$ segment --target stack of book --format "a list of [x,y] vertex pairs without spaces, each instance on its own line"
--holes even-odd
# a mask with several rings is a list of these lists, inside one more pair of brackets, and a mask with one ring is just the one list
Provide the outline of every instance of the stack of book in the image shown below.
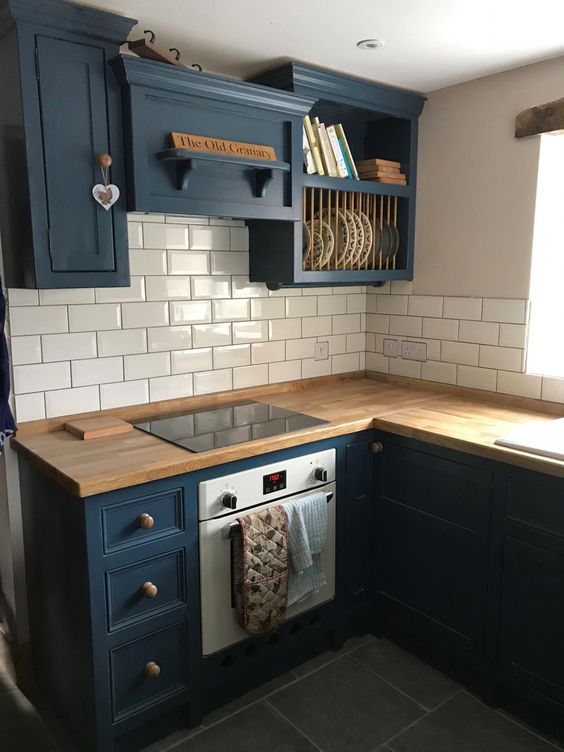
[[359,179],[359,175],[348,144],[342,125],[338,124],[325,126],[325,124],[319,122],[319,118],[304,117],[303,140],[304,164],[308,174],[316,173],[333,177],[350,178]]
[[358,173],[361,179],[384,183],[402,185],[407,185],[406,174],[401,172],[401,162],[375,158],[372,159],[364,160],[357,162]]

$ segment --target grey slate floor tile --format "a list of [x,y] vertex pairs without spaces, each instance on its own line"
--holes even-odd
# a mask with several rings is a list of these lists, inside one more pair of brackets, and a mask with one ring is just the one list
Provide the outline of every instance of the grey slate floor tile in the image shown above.
[[428,709],[433,709],[457,692],[462,687],[443,674],[386,639],[377,639],[359,648],[350,654],[352,658],[358,661],[371,670]]
[[245,752],[319,752],[315,746],[286,720],[265,704],[261,702],[250,706],[212,727],[201,732],[190,739],[173,748],[175,752]]
[[308,676],[301,681],[281,690],[266,700],[325,752],[370,752],[420,717],[424,710],[363,666],[349,657],[345,656]]
[[464,691],[462,691],[392,740],[387,741],[393,752],[555,752],[555,747],[539,738],[482,703]]

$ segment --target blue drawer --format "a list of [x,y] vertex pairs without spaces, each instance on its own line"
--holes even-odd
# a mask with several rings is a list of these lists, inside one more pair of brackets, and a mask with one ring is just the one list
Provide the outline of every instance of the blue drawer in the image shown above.
[[183,550],[179,550],[147,559],[106,573],[106,594],[108,630],[112,631],[163,613],[186,603],[185,563]]
[[113,553],[174,535],[184,530],[183,489],[178,488],[140,496],[129,501],[116,503],[102,508],[102,529],[104,553]]
[[113,721],[118,721],[186,691],[188,682],[186,623],[182,622],[116,648],[110,652],[110,660]]

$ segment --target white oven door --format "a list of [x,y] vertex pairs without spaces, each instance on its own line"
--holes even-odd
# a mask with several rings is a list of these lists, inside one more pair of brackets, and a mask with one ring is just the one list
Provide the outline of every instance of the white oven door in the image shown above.
[[327,541],[322,557],[327,583],[321,590],[289,608],[287,614],[288,619],[334,598],[335,590],[335,521],[336,487],[334,482],[275,502],[272,501],[216,519],[200,522],[199,529],[201,602],[202,652],[204,656],[214,653],[246,638],[247,634],[237,623],[236,612],[232,605],[231,570],[231,542],[225,536],[227,527],[244,513],[259,511],[279,503],[304,497],[314,492],[324,492],[334,494],[328,504],[328,518]]

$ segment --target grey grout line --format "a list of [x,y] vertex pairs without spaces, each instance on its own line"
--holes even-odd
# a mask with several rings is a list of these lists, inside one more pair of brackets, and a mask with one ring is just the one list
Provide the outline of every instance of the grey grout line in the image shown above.
[[563,750],[564,746],[549,738],[543,736],[533,728],[524,724],[503,710],[495,708],[494,711],[510,722],[526,731],[530,734],[558,750]]
[[302,730],[297,726],[279,710],[267,699],[262,702],[275,713],[285,721],[291,726],[302,736],[310,742],[318,752],[324,752],[324,750],[320,747]]
[[[463,689],[459,689],[452,695],[447,698],[437,705],[433,710],[426,712],[421,716],[417,719],[392,736],[385,740],[384,744],[387,745],[392,741],[400,736],[409,729],[415,726],[416,724],[425,719],[452,699],[456,696],[464,691]],[[371,752],[378,752],[379,747]]]

